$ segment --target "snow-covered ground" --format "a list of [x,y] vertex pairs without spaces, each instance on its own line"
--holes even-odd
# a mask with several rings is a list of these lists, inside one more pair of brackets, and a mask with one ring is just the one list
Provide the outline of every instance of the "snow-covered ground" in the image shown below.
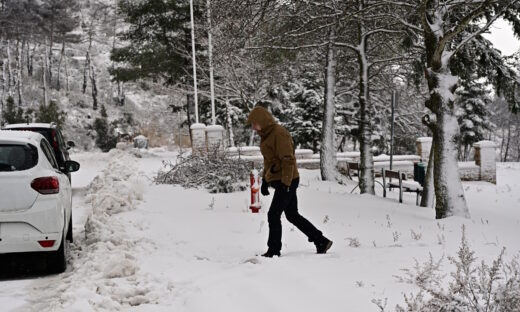
[[[251,214],[247,208],[249,196],[247,192],[214,195],[201,190],[189,190],[167,185],[154,185],[151,180],[164,159],[175,159],[174,153],[156,149],[136,155],[128,152],[112,151],[107,154],[83,153],[72,156],[82,164],[82,170],[73,176],[74,198],[74,225],[75,243],[71,245],[71,257],[68,271],[62,275],[0,280],[0,305],[4,311],[245,311],[379,311],[372,299],[388,299],[388,308],[403,302],[403,294],[416,291],[413,285],[400,283],[394,276],[403,274],[401,269],[413,266],[415,259],[424,263],[432,253],[434,258],[455,254],[461,240],[461,227],[464,223],[469,241],[479,258],[488,261],[495,258],[503,247],[507,247],[506,258],[511,258],[520,251],[520,164],[498,164],[498,185],[481,182],[463,183],[472,219],[453,218],[437,221],[433,209],[416,207],[414,195],[406,194],[404,204],[397,203],[395,190],[389,199],[349,193],[356,184],[343,185],[319,181],[319,172],[302,170],[299,192],[299,211],[335,242],[327,255],[317,255],[314,248],[298,230],[284,220],[283,257],[268,259],[254,256],[265,251],[268,231],[266,214],[271,198],[262,197],[263,207],[260,214]],[[452,268],[446,263],[443,268],[448,271]]]

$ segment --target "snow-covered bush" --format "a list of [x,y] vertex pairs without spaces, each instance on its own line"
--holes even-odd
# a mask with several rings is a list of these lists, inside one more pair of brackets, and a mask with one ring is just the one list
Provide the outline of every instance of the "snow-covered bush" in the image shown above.
[[5,108],[1,111],[2,113],[0,123],[0,125],[4,123],[9,124],[23,123],[25,120],[24,114],[26,114],[26,112],[20,107],[17,108],[13,98],[14,97],[10,96],[6,98]]
[[101,107],[101,118],[96,118],[94,122],[94,129],[96,132],[96,144],[103,152],[107,152],[111,149],[116,147],[117,142],[117,138],[113,134],[113,130],[112,126],[108,122],[108,116],[104,104]]
[[443,259],[435,262],[430,254],[430,261],[422,265],[416,262],[414,269],[405,269],[406,277],[398,277],[399,281],[412,283],[418,286],[420,290],[417,294],[405,295],[405,307],[397,306],[395,311],[404,312],[417,312],[450,311],[471,312],[492,311],[501,312],[520,311],[520,269],[518,257],[507,263],[503,262],[505,248],[490,265],[483,261],[478,264],[475,252],[471,250],[465,235],[465,230],[463,226],[461,244],[456,257],[448,257],[449,261],[455,266],[455,271],[450,273],[450,279],[446,281],[446,276],[441,272],[440,267]]
[[65,123],[67,113],[61,110],[57,102],[52,99],[48,105],[40,104],[40,105],[36,114],[36,122],[47,123],[55,122],[58,127],[62,127]]
[[205,156],[192,155],[185,157],[180,155],[175,163],[169,162],[163,162],[164,167],[159,172],[155,180],[156,183],[163,184],[173,184],[180,185],[186,188],[196,188],[203,187],[211,193],[226,193],[245,190],[247,187],[247,180],[251,171],[251,167],[250,163],[240,159],[231,158],[224,154],[215,152]]

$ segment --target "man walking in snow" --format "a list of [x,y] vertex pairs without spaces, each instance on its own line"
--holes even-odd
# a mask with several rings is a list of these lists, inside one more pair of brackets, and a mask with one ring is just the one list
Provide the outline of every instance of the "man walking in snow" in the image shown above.
[[321,232],[306,219],[298,213],[297,196],[296,190],[299,184],[299,173],[297,168],[292,137],[284,127],[276,123],[273,117],[265,108],[258,106],[251,111],[247,122],[261,137],[260,149],[264,160],[264,165],[261,189],[261,194],[265,196],[269,195],[269,185],[276,190],[268,214],[269,231],[268,250],[262,256],[267,257],[280,256],[282,234],[281,215],[284,211],[286,218],[308,237],[309,242],[313,242],[316,247],[317,253],[324,254],[332,245],[332,241],[323,236]]

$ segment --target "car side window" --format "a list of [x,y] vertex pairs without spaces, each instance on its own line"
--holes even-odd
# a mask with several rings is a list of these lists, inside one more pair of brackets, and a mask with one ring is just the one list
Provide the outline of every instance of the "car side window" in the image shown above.
[[58,141],[58,143],[61,148],[62,149],[66,150],[66,147],[64,139],[61,133],[62,132],[57,130],[56,133]]
[[46,140],[47,139],[42,139],[41,144],[40,143],[43,152],[50,163],[54,168],[59,170],[56,159],[55,158],[51,148]]

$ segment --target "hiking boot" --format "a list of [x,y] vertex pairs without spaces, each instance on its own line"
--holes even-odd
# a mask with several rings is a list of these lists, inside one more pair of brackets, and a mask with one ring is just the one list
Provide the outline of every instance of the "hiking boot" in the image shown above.
[[276,256],[280,257],[280,251],[274,251],[268,250],[268,251],[260,256],[264,257],[271,258],[274,256]]
[[332,241],[331,241],[324,236],[314,242],[316,247],[317,253],[320,254],[325,254],[331,247],[333,243]]

